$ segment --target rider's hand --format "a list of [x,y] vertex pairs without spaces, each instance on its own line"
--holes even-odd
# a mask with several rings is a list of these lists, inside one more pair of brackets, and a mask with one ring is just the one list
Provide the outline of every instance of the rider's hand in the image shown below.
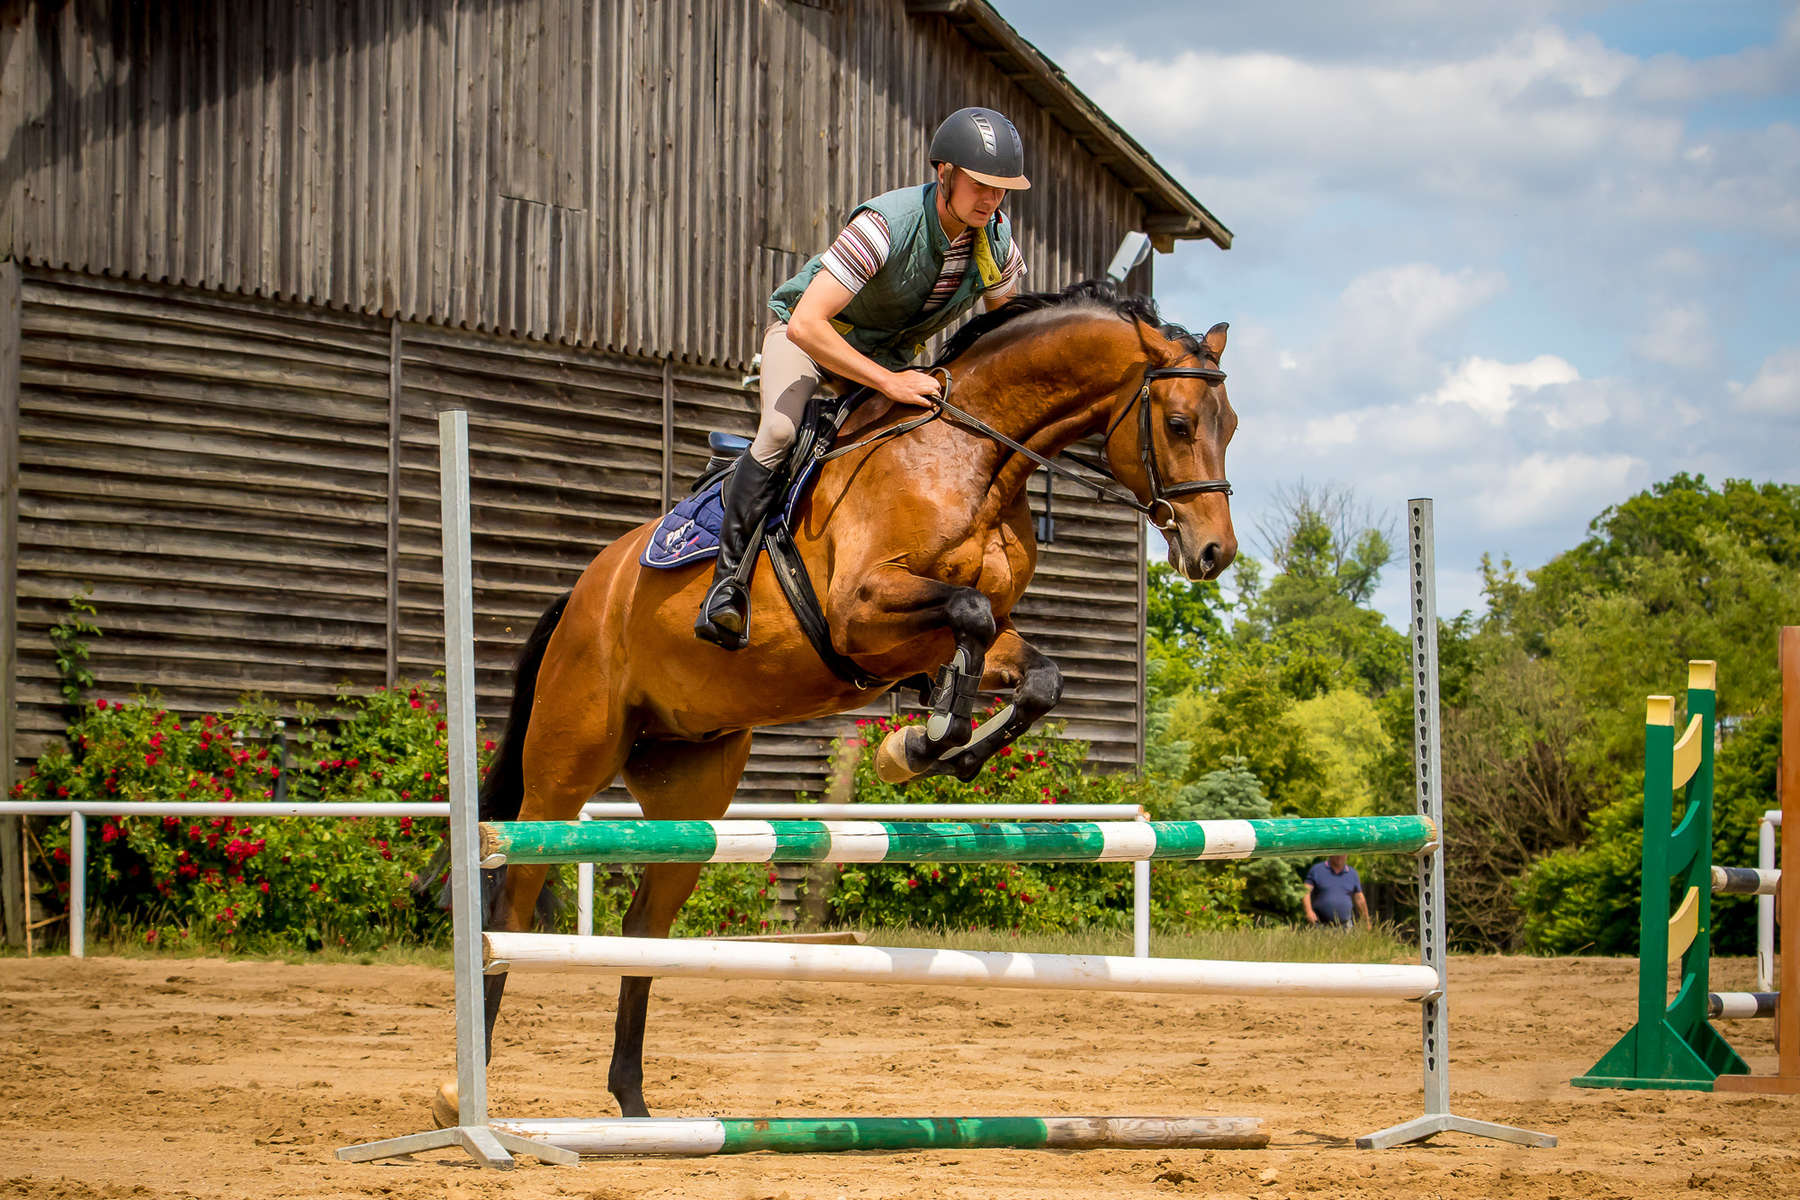
[[940,383],[936,377],[917,370],[904,370],[891,373],[885,385],[881,390],[883,395],[898,403],[915,407],[928,408],[941,394]]

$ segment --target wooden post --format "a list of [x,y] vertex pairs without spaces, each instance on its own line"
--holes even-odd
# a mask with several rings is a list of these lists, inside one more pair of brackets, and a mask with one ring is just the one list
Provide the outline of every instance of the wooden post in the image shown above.
[[[0,263],[0,796],[9,796],[15,780],[18,753],[16,717],[17,701],[17,538],[20,419],[20,272],[15,262]],[[29,914],[26,909],[28,860],[23,853],[23,816],[0,817],[0,943],[17,945],[25,943]]]
[[397,319],[391,321],[389,375],[386,579],[386,651],[385,680],[391,688],[399,678],[400,615],[398,571],[401,521],[400,476],[402,454],[403,366],[404,335],[402,322]]
[[1777,1072],[1769,1076],[1722,1076],[1714,1083],[1717,1091],[1800,1094],[1800,875],[1800,851],[1795,848],[1800,841],[1800,625],[1782,628],[1779,647],[1782,688],[1781,711],[1781,748],[1776,783],[1783,819],[1780,847],[1782,881],[1777,889],[1778,967],[1779,988],[1775,1021],[1778,1056]]
[[672,508],[674,488],[674,396],[673,357],[663,359],[661,383],[661,459],[662,463],[661,480],[660,513],[666,513]]

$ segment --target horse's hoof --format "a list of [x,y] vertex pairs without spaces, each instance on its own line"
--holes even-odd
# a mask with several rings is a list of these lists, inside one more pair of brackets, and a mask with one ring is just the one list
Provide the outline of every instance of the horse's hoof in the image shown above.
[[876,761],[876,773],[882,781],[891,784],[903,783],[918,777],[926,767],[913,768],[908,752],[909,734],[923,734],[917,727],[906,727],[892,732],[885,737],[877,750]]
[[452,1128],[458,1126],[460,1122],[458,1087],[456,1080],[451,1080],[442,1084],[433,1098],[431,1108],[433,1118],[438,1128]]

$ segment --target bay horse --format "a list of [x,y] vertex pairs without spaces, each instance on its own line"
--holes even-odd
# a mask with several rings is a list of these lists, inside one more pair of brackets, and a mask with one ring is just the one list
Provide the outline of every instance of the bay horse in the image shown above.
[[[1154,304],[1091,281],[1058,292],[1023,296],[966,324],[940,358],[958,410],[897,436],[871,442],[826,463],[794,516],[793,539],[820,595],[833,646],[877,683],[857,688],[829,670],[806,638],[767,568],[753,582],[754,633],[747,648],[732,653],[696,638],[691,627],[710,573],[700,565],[666,572],[638,565],[654,521],[605,548],[542,617],[521,652],[508,723],[479,800],[482,820],[575,820],[582,805],[621,775],[648,819],[711,819],[723,816],[747,761],[754,728],[830,715],[865,705],[907,677],[939,672],[928,724],[898,730],[880,750],[882,774],[895,781],[944,770],[967,777],[1057,703],[1063,682],[1057,667],[1022,638],[1009,616],[1035,571],[1037,548],[1025,487],[1039,462],[1098,432],[1117,496],[1148,514],[1165,534],[1172,566],[1189,579],[1215,579],[1236,555],[1223,456],[1238,423],[1218,370],[1228,327],[1219,323],[1201,339],[1160,321]],[[641,1072],[650,978],[629,976],[621,981],[608,1086],[626,1117],[647,1116]],[[626,936],[664,937],[698,881],[700,864],[647,865],[622,922]],[[529,930],[547,868],[514,865],[491,880],[487,929]],[[1011,704],[975,729],[970,718],[976,691],[1011,689]],[[875,408],[844,441],[890,429],[918,412]],[[489,1052],[506,976],[486,979],[486,1020]],[[453,1092],[445,1090],[435,1107],[454,1118]]]

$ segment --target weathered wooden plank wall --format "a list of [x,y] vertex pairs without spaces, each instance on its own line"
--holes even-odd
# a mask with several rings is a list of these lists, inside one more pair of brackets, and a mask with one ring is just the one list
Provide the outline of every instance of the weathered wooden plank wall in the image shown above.
[[91,586],[105,633],[93,646],[95,669],[111,687],[155,688],[180,708],[229,702],[241,691],[260,690],[289,699],[327,700],[341,683],[370,687],[386,679],[387,613],[388,333],[381,321],[319,309],[247,303],[240,298],[31,272],[24,283],[21,319],[18,615],[21,649],[18,671],[20,745],[28,754],[62,726],[46,632],[67,610],[68,597]]
[[1143,225],[1145,203],[941,17],[908,15],[904,0],[847,0],[821,7],[780,0],[368,0],[339,4],[197,0],[183,5],[86,2],[13,7],[0,27],[1,257],[702,364],[740,366],[754,354],[772,284],[825,244],[855,201],[926,178],[925,147],[936,122],[962,103],[987,103],[1010,113],[1026,138],[1036,187],[1010,201],[1034,285],[1055,286],[1102,271],[1123,232]]

